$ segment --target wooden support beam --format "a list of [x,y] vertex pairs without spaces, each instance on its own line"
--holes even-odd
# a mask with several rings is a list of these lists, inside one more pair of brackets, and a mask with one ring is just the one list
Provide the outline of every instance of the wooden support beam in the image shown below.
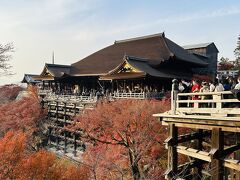
[[73,136],[74,140],[74,150],[73,153],[75,157],[76,155],[77,150],[76,152],[77,149],[77,142],[76,141],[77,137],[75,136],[77,136],[75,132],[74,134],[74,138]]
[[223,151],[224,146],[224,142],[223,131],[222,132],[221,128],[214,128],[212,129],[211,144],[211,149],[210,153],[211,159],[211,176],[212,180],[223,180],[224,171],[223,164],[222,159],[221,161],[220,157]]
[[58,135],[55,136],[56,140],[56,149],[59,150],[59,139]]
[[169,130],[169,138],[172,139],[172,144],[168,146],[168,168],[166,172],[165,171],[166,179],[173,179],[177,174],[178,159],[177,154],[177,148],[176,150],[177,144],[178,129],[174,124],[170,124],[169,127],[168,132]]
[[51,138],[52,128],[50,127],[48,127],[48,144],[51,145]]
[[[201,180],[202,178],[202,172],[203,168],[202,167],[203,161],[199,159],[196,159],[196,167],[194,169],[194,173],[195,171],[193,179],[196,180]],[[196,148],[201,151],[202,151],[203,147],[203,133],[206,132],[207,132],[208,137],[210,135],[210,131],[203,131],[202,129],[198,129],[197,131],[198,137],[196,140]]]
[[64,123],[66,126],[66,118],[67,120],[66,115],[66,102],[64,102]]
[[240,150],[240,144],[235,144],[237,145],[234,145],[223,150],[221,154],[221,156],[225,156],[229,155],[234,152]]
[[201,139],[199,138],[203,139],[201,138],[209,136],[211,135],[211,132],[209,131],[205,131],[199,132],[200,131],[192,133],[191,133],[179,136],[178,137],[178,143],[181,143],[189,141],[196,139]]
[[200,151],[196,149],[190,148],[183,146],[177,146],[177,152],[185,155],[188,156],[198,159],[208,162],[211,162],[211,158],[208,152]]
[[64,153],[68,152],[67,151],[66,149],[67,147],[67,137],[66,133],[68,132],[64,131]]
[[59,115],[58,112],[59,114],[58,110],[59,112],[58,101],[56,101],[56,107],[55,105],[56,109],[56,120],[58,123],[58,117]]

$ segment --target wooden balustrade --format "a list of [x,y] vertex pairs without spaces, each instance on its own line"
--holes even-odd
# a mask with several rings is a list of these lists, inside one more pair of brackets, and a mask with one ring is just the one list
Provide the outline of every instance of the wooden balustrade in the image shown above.
[[[240,132],[240,101],[234,97],[231,91],[215,92],[178,93],[178,86],[177,81],[173,81],[171,97],[171,110],[167,112],[153,115],[158,118],[162,124],[169,127],[169,136],[165,141],[168,152],[168,168],[165,173],[165,179],[180,179],[186,176],[186,172],[189,179],[202,179],[204,175],[214,180],[224,179],[228,180],[229,179],[236,180],[240,178]],[[188,156],[190,161],[182,165],[178,165],[178,153]],[[189,128],[194,130],[194,133],[178,135],[178,128]],[[206,147],[203,146],[204,143],[209,145]],[[209,170],[205,168],[209,166]]]

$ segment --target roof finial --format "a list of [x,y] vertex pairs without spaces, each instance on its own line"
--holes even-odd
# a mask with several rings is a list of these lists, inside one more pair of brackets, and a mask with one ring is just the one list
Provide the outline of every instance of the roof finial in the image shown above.
[[54,52],[53,50],[52,57],[52,64],[54,64],[55,57],[54,56]]

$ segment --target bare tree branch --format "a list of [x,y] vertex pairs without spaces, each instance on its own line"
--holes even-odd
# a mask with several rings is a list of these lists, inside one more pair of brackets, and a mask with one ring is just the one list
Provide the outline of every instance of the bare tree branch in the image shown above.
[[10,43],[3,45],[4,44],[0,44],[0,76],[10,75],[14,74],[9,70],[13,67],[9,64],[9,62],[12,57],[9,53],[14,52],[14,48],[12,43]]

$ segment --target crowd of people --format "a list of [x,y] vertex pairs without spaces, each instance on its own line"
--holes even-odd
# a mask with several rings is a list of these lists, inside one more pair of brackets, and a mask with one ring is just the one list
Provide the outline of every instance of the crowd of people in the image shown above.
[[190,82],[189,82],[185,80],[181,80],[179,83],[178,90],[183,93],[198,92],[213,92],[230,91],[236,89],[240,90],[240,75],[237,79],[231,78],[233,77],[229,77],[222,79],[217,79],[217,78],[213,81],[204,81],[200,82],[199,80],[193,80]]
[[[213,81],[206,81],[192,80],[191,82],[184,80],[179,81],[178,90],[182,93],[186,93],[205,92],[217,92],[228,91],[232,91],[235,96],[236,93],[236,96],[239,100],[240,98],[240,75],[239,77],[235,79],[231,77],[229,77],[222,79],[217,79],[217,78]],[[208,96],[199,96],[195,95],[197,96],[192,96],[192,100],[197,100],[202,99],[200,100],[208,99]]]

